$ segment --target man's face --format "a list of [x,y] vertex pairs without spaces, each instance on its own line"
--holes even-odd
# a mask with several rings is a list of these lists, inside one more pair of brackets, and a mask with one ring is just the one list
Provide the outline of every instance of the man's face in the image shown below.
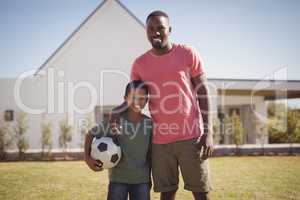
[[147,102],[148,98],[145,90],[140,88],[136,88],[138,89],[131,89],[127,96],[125,96],[125,102],[126,100],[129,107],[129,108],[136,112],[141,112],[142,110],[145,106]]
[[166,17],[162,16],[153,16],[155,17],[151,17],[147,22],[147,36],[149,41],[154,49],[161,49],[165,48],[168,44],[169,36],[171,31],[171,27],[169,25],[169,21]]

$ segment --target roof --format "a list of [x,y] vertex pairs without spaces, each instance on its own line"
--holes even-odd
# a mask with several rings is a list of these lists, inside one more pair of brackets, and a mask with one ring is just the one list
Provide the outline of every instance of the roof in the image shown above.
[[259,80],[261,79],[222,79],[212,78],[208,80],[211,86],[217,89],[219,94],[228,95],[244,95],[263,96],[266,100],[270,100],[284,98],[300,98],[300,80],[277,80],[271,79],[269,80],[265,79]]
[[145,28],[145,24],[136,17],[127,7],[118,0],[103,0],[92,12],[90,15],[88,15],[86,19],[73,31],[61,45],[57,48],[43,64],[38,68],[34,74],[34,76],[36,76],[40,70],[44,68],[47,64],[62,48],[67,42],[69,42],[72,37],[86,24],[89,19],[93,17],[95,13],[99,11],[106,3],[110,1],[114,1],[118,3],[129,15],[133,17],[140,26],[142,26],[142,28]]

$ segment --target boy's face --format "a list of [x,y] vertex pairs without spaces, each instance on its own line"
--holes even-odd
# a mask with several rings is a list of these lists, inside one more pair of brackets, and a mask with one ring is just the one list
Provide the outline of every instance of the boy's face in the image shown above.
[[129,95],[124,97],[124,98],[127,103],[129,107],[129,109],[131,109],[136,112],[141,112],[143,108],[144,108],[146,104],[148,99],[147,96],[146,91],[143,89],[138,88],[136,89],[131,89],[128,94]]

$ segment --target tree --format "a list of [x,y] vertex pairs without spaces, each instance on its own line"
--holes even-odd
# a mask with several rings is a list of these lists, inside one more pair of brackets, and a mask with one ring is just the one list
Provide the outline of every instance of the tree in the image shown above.
[[257,137],[261,145],[262,153],[264,156],[265,152],[265,144],[268,133],[267,129],[267,125],[262,121],[259,118],[253,111],[251,115],[253,129],[257,135]]
[[267,110],[268,116],[269,118],[276,117],[282,117],[286,116],[287,112],[287,108],[289,108],[283,103],[279,103],[272,102],[268,103],[268,107]]
[[290,144],[290,152],[288,153],[292,154],[292,147],[293,143],[298,142],[300,142],[300,141],[296,139],[299,138],[300,122],[300,111],[296,110],[289,109],[288,111],[287,120],[287,129],[288,141]]
[[226,116],[225,121],[225,130],[226,134],[229,134],[233,136],[233,140],[235,145],[236,145],[236,154],[239,154],[239,147],[242,143],[243,139],[243,129],[240,117],[235,111],[229,116]]
[[41,136],[42,152],[41,157],[44,158],[46,153],[47,158],[49,159],[51,155],[52,145],[52,123],[48,120],[43,119],[42,124],[41,122],[42,138]]
[[214,144],[220,144],[221,139],[220,126],[220,120],[216,117],[214,117],[213,120],[213,134]]
[[82,121],[81,119],[80,130],[81,139],[80,142],[80,146],[82,149],[84,145],[84,141],[86,133],[92,128],[94,123],[93,121],[93,117],[91,115],[87,115]]
[[60,121],[60,128],[59,145],[62,149],[63,147],[63,151],[65,155],[65,159],[66,157],[66,150],[68,149],[68,145],[72,140],[72,126],[68,125],[68,121],[67,120],[64,120]]
[[12,144],[13,142],[13,132],[12,127],[10,123],[5,121],[1,115],[0,120],[0,159],[3,160],[6,158],[7,150]]
[[23,160],[25,157],[25,153],[28,149],[29,148],[29,144],[26,138],[26,133],[29,127],[28,126],[28,119],[26,113],[22,112],[18,112],[16,118],[16,124],[14,130],[15,130],[15,134],[16,144],[18,149],[19,155],[19,159]]
[[268,123],[269,141],[271,143],[300,143],[300,111],[295,109],[292,109],[281,103],[270,103],[268,106],[268,115],[269,119]]

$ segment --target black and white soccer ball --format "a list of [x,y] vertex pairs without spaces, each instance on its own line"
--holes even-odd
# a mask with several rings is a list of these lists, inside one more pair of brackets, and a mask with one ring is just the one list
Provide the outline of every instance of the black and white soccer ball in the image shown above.
[[102,168],[107,169],[112,168],[117,165],[121,158],[121,149],[117,140],[110,137],[103,137],[99,138],[95,138],[92,143],[91,148],[91,156],[93,159],[101,161],[103,164]]

